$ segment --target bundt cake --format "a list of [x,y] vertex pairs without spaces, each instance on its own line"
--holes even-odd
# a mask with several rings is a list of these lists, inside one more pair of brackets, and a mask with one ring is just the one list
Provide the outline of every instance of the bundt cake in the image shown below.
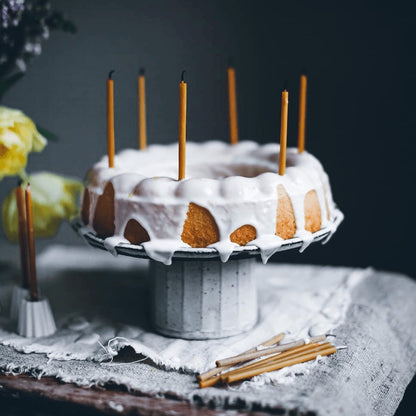
[[211,247],[218,249],[222,260],[226,261],[236,246],[252,244],[260,248],[266,260],[282,244],[283,240],[299,237],[304,241],[303,249],[310,243],[313,233],[328,225],[333,218],[335,208],[332,198],[328,177],[318,160],[308,152],[299,153],[296,148],[287,148],[287,168],[284,176],[278,175],[279,144],[261,144],[251,141],[242,141],[235,145],[217,141],[210,141],[201,143],[187,142],[186,180],[177,181],[177,144],[163,145],[152,145],[143,150],[126,149],[116,155],[114,168],[109,168],[106,155],[88,172],[81,210],[82,221],[105,240],[108,247],[124,242],[137,245],[142,244],[149,257],[169,264],[174,251],[184,247],[202,248]]

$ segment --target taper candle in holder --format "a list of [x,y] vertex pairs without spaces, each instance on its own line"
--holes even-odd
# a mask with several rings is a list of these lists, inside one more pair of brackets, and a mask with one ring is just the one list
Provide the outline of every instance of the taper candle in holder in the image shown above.
[[26,337],[38,337],[51,335],[56,331],[56,327],[53,315],[50,307],[49,302],[46,298],[40,298],[38,292],[34,235],[32,201],[30,183],[25,188],[25,199],[26,229],[28,244],[29,283],[29,297],[22,299],[19,310],[17,330],[20,335]]
[[28,244],[27,235],[26,218],[25,197],[25,193],[22,187],[22,182],[21,180],[15,190],[15,196],[18,215],[18,237],[20,252],[21,276],[20,284],[15,284],[12,291],[10,314],[10,318],[13,322],[17,322],[20,307],[22,300],[26,298],[29,294],[28,288],[29,286],[29,276],[28,253]]

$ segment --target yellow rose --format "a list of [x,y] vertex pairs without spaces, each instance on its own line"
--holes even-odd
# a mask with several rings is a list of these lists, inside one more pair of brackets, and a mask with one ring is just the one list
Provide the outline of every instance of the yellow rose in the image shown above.
[[[55,234],[61,222],[66,219],[69,220],[76,216],[78,212],[78,200],[84,186],[80,181],[59,176],[51,173],[41,172],[29,176],[28,180],[31,188],[34,225],[34,233],[36,237],[50,237]],[[2,210],[3,226],[6,235],[9,240],[14,242],[18,240],[18,217],[14,189],[4,201]]]
[[39,133],[33,121],[20,111],[0,106],[0,180],[6,175],[16,175],[23,171],[26,165],[28,153],[33,152],[39,152],[43,150],[47,142],[45,138]]

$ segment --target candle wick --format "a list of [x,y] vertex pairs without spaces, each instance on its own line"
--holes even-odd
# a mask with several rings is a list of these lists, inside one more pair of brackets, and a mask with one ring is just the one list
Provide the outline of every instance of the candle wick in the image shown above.
[[108,79],[110,79],[111,81],[114,72],[116,71],[114,70],[110,70],[108,75]]
[[181,74],[181,82],[186,82],[184,80],[184,76],[186,72],[186,70],[183,70]]
[[284,81],[283,90],[286,91],[288,90],[288,80],[286,80]]
[[145,72],[145,70],[142,66],[139,70],[139,75],[144,76]]
[[23,185],[23,180],[21,179],[18,180],[18,185],[16,186],[21,187],[22,183]]

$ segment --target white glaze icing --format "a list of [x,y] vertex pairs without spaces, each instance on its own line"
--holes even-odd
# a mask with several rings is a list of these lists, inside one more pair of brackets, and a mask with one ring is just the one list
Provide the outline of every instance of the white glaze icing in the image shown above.
[[276,235],[265,235],[250,242],[250,245],[254,245],[260,249],[261,257],[263,264],[266,264],[269,258],[276,252],[277,252],[282,245],[284,240]]
[[115,248],[118,244],[123,243],[129,243],[129,241],[122,236],[118,235],[114,235],[116,236],[109,237],[104,240],[104,246],[112,255],[116,257],[117,256],[117,252]]
[[304,200],[307,192],[315,189],[321,209],[321,227],[330,227],[335,209],[328,178],[319,161],[307,152],[299,154],[296,148],[287,148],[287,166],[285,176],[278,175],[279,144],[262,145],[251,141],[243,141],[233,146],[216,140],[202,143],[187,142],[187,155],[186,176],[185,180],[177,181],[177,144],[163,145],[152,145],[142,151],[131,149],[124,150],[115,156],[115,168],[109,168],[106,155],[87,174],[87,183],[90,194],[90,227],[98,198],[109,180],[113,184],[115,191],[115,235],[105,240],[105,247],[114,254],[116,245],[126,241],[123,236],[128,221],[135,218],[149,234],[150,240],[142,245],[150,258],[169,264],[175,251],[189,246],[180,240],[190,201],[205,208],[212,214],[218,226],[220,240],[211,246],[219,252],[222,261],[227,261],[236,245],[229,240],[230,234],[239,227],[248,224],[256,228],[258,238],[250,243],[259,248],[264,264],[281,247],[283,240],[275,234],[278,199],[277,186],[283,185],[292,203],[297,228],[295,236],[303,241],[301,252],[312,242],[312,234],[305,230]]
[[208,246],[217,250],[219,254],[220,258],[222,262],[227,262],[228,260],[235,248],[239,246],[239,245],[230,241],[219,241],[215,243]]

